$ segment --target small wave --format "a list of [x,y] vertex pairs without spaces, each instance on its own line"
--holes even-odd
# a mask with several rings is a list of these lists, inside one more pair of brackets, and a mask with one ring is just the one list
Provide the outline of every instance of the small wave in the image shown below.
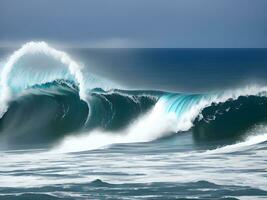
[[250,130],[248,134],[249,136],[243,140],[231,145],[228,145],[214,149],[215,150],[209,150],[206,152],[204,152],[208,154],[221,153],[228,153],[245,150],[252,147],[253,146],[258,144],[263,143],[267,141],[267,128],[264,124],[263,126],[257,126],[251,130]]
[[245,141],[236,143],[237,144],[229,145],[217,148],[213,150],[209,150],[205,153],[211,154],[216,153],[229,153],[237,151],[240,151],[249,148],[251,146],[262,143],[266,141],[267,141],[267,134],[263,134],[263,135],[252,136],[248,137]]

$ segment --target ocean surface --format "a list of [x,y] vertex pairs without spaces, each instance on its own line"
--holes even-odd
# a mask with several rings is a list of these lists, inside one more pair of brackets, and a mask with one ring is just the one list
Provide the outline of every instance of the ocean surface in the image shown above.
[[145,199],[267,199],[267,83],[266,79],[267,69],[267,49],[112,49],[58,48],[44,42],[29,42],[18,48],[0,48],[0,59],[0,199]]

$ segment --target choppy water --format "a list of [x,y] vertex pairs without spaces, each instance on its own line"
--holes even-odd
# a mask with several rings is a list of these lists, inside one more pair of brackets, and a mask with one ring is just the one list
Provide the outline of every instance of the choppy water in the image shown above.
[[191,149],[189,132],[188,135],[179,136],[159,142],[142,143],[115,145],[109,148],[75,153],[59,153],[43,151],[19,151],[1,152],[0,181],[1,198],[6,199],[14,197],[20,197],[17,199],[55,199],[59,198],[68,199],[180,199],[263,199],[267,198],[266,159],[266,143],[259,144],[224,152],[208,151],[201,149]]

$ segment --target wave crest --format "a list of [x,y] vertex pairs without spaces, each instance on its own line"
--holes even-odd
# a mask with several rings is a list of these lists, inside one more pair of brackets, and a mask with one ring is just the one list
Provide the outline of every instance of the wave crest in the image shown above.
[[[67,53],[54,49],[44,42],[29,42],[13,53],[4,65],[0,78],[1,93],[0,100],[0,133],[7,138],[11,137],[13,141],[19,141],[22,136],[30,141],[36,139],[40,142],[51,139],[52,140],[64,137],[71,132],[87,132],[86,137],[91,142],[87,142],[89,147],[94,141],[101,138],[98,146],[121,142],[146,142],[177,133],[192,130],[197,141],[204,137],[204,141],[214,138],[219,139],[226,137],[231,137],[256,124],[267,121],[267,88],[260,86],[250,86],[235,90],[204,94],[183,94],[153,91],[131,91],[114,89],[107,91],[102,87],[95,85],[93,75],[84,76],[83,67],[71,58]],[[38,137],[33,134],[44,131]],[[25,114],[29,115],[29,121],[25,119]],[[88,86],[87,81],[93,84]]]
[[[20,93],[25,89],[34,85],[43,83],[50,82],[56,79],[68,79],[73,78],[74,81],[78,83],[79,89],[80,98],[85,99],[85,90],[84,79],[82,71],[82,66],[80,65],[69,56],[65,52],[54,49],[44,42],[30,42],[23,45],[20,49],[16,51],[10,56],[5,64],[1,73],[1,82],[0,80],[1,88],[1,104],[2,110],[1,114],[6,111],[7,107],[7,101],[11,99],[13,95]],[[39,66],[30,66],[30,70],[25,69],[23,68],[25,65],[19,63],[19,61],[29,55],[43,55],[50,59],[53,59],[62,64],[67,70],[60,69],[59,71],[53,69],[52,73],[45,73],[41,70],[35,70],[34,73],[29,73],[35,68]],[[23,81],[15,81],[19,77],[23,78]],[[21,67],[22,66],[22,70],[17,70]]]

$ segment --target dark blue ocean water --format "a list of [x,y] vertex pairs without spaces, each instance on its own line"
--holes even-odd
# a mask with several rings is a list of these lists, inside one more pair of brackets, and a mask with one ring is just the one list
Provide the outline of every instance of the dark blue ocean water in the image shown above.
[[[5,80],[11,95],[7,98],[1,81],[0,158],[0,199],[254,199],[267,199],[267,171],[266,167],[267,139],[267,91],[266,87],[267,63],[267,49],[84,49],[70,48],[55,52],[43,45],[38,46],[34,43],[25,51],[18,50],[20,54],[13,53],[14,49],[0,49],[0,62],[1,80]],[[85,84],[81,85],[70,72],[69,67],[77,64],[85,67],[76,71],[81,72]],[[13,67],[6,80],[3,74],[8,65]],[[85,98],[81,92],[83,85],[85,89]],[[12,53],[17,56],[9,58]],[[72,58],[66,57],[65,52]]]
[[66,51],[82,62],[86,63],[86,67],[93,73],[109,79],[134,89],[153,89],[191,92],[216,90],[226,88],[231,88],[250,83],[266,83],[267,63],[267,49],[67,49]]

